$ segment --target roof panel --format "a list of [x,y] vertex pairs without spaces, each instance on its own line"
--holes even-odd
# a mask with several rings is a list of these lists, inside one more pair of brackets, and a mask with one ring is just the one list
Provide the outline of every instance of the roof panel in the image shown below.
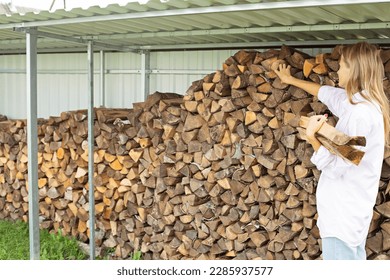
[[171,0],[167,3],[169,3],[169,6],[174,8],[181,9],[188,8],[190,7],[190,3],[187,1],[173,0]]
[[314,8],[316,9],[310,8],[306,8],[304,9],[304,13],[305,17],[309,17],[313,19],[317,19],[317,23],[319,18],[320,19],[325,23],[333,23],[337,24],[342,22],[345,19],[337,15],[332,12],[328,11],[325,7],[321,7],[319,8]]

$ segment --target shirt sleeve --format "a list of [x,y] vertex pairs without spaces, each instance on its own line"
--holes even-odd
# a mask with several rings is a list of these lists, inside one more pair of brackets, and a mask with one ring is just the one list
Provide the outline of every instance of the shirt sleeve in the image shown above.
[[329,177],[335,179],[336,179],[342,176],[346,170],[352,166],[352,164],[346,161],[340,157],[333,154],[323,146],[320,147],[313,155],[311,159],[312,163],[316,165],[317,169],[321,171]]
[[[348,170],[348,169],[356,167],[353,163],[349,162],[338,156],[332,153],[323,146],[319,146],[321,147],[315,152],[313,154],[311,158],[312,163],[316,165],[317,169],[325,173],[328,177],[333,178],[338,178],[343,176]],[[367,140],[370,131],[370,127],[365,119],[360,117],[358,118],[351,117],[349,124],[347,135],[352,136],[365,136]],[[366,151],[366,147],[358,146],[354,147],[364,152]]]
[[318,99],[327,106],[332,113],[338,117],[343,113],[344,108],[343,103],[347,98],[347,97],[346,93],[344,89],[328,86],[324,85],[326,86],[321,86],[318,93]]

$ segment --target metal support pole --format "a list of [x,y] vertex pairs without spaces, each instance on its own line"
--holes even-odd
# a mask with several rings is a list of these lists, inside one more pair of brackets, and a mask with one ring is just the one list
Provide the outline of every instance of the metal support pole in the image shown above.
[[29,218],[29,232],[30,254],[30,260],[38,260],[40,257],[40,247],[39,224],[39,214],[38,175],[38,138],[37,115],[37,28],[31,28],[26,31],[26,68],[27,104],[27,133],[28,163],[28,184]]
[[106,106],[106,102],[105,83],[105,53],[102,49],[100,52],[100,81],[101,99],[101,104],[104,108]]
[[145,101],[146,100],[150,92],[150,51],[142,51],[141,56],[141,92],[144,96]]
[[89,218],[90,240],[90,258],[91,260],[95,259],[95,211],[94,188],[94,181],[93,183],[94,175],[94,75],[93,52],[93,42],[89,40],[88,45],[88,175],[89,197]]

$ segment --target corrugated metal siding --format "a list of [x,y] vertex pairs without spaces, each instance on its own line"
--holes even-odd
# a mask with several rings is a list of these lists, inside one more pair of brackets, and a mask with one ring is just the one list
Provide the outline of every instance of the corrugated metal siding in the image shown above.
[[[62,111],[75,110],[81,108],[87,108],[87,60],[86,55],[80,54],[43,54],[38,56],[38,117],[46,117],[53,115],[59,115]],[[0,113],[13,118],[26,118],[27,114],[26,99],[25,55],[13,56],[0,56],[0,96],[1,100],[0,105]],[[100,90],[97,84],[95,88],[95,105],[100,104]],[[95,74],[95,79],[98,81],[99,76]],[[97,55],[94,60],[98,59]]]
[[[38,56],[38,68],[41,73],[38,74],[38,110],[40,117],[56,116],[65,111],[87,108],[88,95],[87,88],[88,84],[87,69],[87,54],[45,54]],[[99,89],[100,88],[96,87],[95,95],[98,100]],[[98,61],[98,56],[95,54],[94,60]],[[97,100],[94,103],[98,105]],[[97,78],[95,74],[95,79]]]
[[0,74],[0,114],[2,114],[14,118],[26,118],[26,108],[27,104],[26,95],[26,82],[25,75],[15,74]]
[[25,118],[26,114],[26,108],[27,104],[26,95],[26,81],[25,74],[20,74],[18,73],[25,70],[25,60],[24,56],[17,56],[14,55],[10,56],[0,56],[0,114],[6,115],[15,118]]
[[[227,50],[213,51],[184,51],[160,52],[152,53],[151,62],[151,68],[155,74],[151,75],[151,92],[157,91],[168,92],[173,92],[181,94],[184,94],[193,81],[201,79],[206,75],[222,69],[222,65],[228,57],[236,53],[239,50]],[[299,50],[315,57],[316,53],[330,52],[331,50],[327,48],[307,48]],[[172,74],[166,73],[175,69],[178,73]],[[192,74],[190,73],[195,71],[204,72],[202,73]]]
[[[106,99],[105,106],[111,108],[132,107],[132,103],[144,101],[144,95],[141,91],[141,84],[139,71],[141,67],[141,59],[139,54],[129,53],[107,53],[105,61],[106,61],[105,67],[108,72],[106,75]],[[122,73],[128,71],[129,73]],[[139,72],[137,73],[131,73],[132,72]]]
[[[58,116],[61,112],[87,108],[87,54],[39,54],[38,59],[38,117]],[[184,94],[193,81],[201,79],[206,75],[222,68],[223,62],[238,50],[229,50],[209,51],[192,51],[152,52],[150,59],[150,93],[157,91]],[[106,98],[104,103],[101,95],[99,70],[100,64],[100,57],[97,52],[94,57],[95,65],[95,106],[99,107],[103,104],[110,108],[131,108],[133,103],[144,101],[144,95],[141,91],[141,81],[140,76],[141,58],[139,54],[129,53],[106,53]],[[26,118],[26,91],[25,56],[5,55],[0,57],[0,113],[13,118]],[[299,49],[309,54],[314,55],[319,52],[329,52],[329,49]]]
[[[198,51],[162,52],[152,53],[150,68],[156,73],[151,76],[151,92],[158,91],[179,93],[180,94],[184,94],[193,81],[201,79],[207,74],[214,72],[219,69],[222,69],[223,62],[230,56],[237,51],[232,50],[225,50],[221,51]],[[168,72],[175,70],[180,73],[171,74]],[[192,74],[197,71],[202,73]]]
[[[38,111],[39,117],[45,117],[58,115],[64,111],[82,109],[87,107],[87,59],[86,54],[40,54],[38,58]],[[221,68],[223,61],[235,51],[193,51],[191,52],[163,52],[151,54],[150,65],[152,72],[150,76],[150,94],[155,91],[184,93],[194,80],[202,79],[206,74]],[[144,95],[141,91],[140,74],[141,60],[140,55],[131,53],[106,53],[106,97],[104,102],[101,95],[99,70],[100,60],[99,54],[95,54],[95,106],[100,106],[105,103],[106,107],[116,108],[121,107],[131,108],[133,103],[144,101]],[[26,95],[25,56],[7,55],[0,57],[0,113],[13,118],[26,118]],[[190,74],[195,70],[200,70],[202,74]]]
[[64,111],[86,108],[88,99],[87,92],[87,76],[78,74],[42,74],[38,76],[38,111],[40,117],[57,116]]
[[106,86],[106,107],[111,108],[119,108],[123,107],[127,108],[131,108],[133,103],[140,102],[144,100],[144,94],[140,92],[141,85],[140,82],[140,76],[132,74],[111,74],[107,75]]

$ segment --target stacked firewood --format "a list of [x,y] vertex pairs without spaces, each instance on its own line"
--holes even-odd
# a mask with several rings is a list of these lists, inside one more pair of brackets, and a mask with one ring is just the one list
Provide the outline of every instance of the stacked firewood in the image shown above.
[[15,220],[21,218],[23,214],[27,211],[28,205],[25,200],[27,196],[26,184],[25,184],[27,173],[27,155],[25,126],[25,122],[21,121],[2,121],[0,124],[0,219],[11,219]]
[[[322,258],[317,220],[315,193],[319,172],[310,161],[313,150],[301,137],[298,131],[300,117],[329,112],[324,105],[298,88],[281,83],[273,71],[282,63],[291,64],[293,76],[303,79],[309,79],[322,84],[337,85],[338,55],[337,47],[331,54],[319,54],[314,58],[284,45],[282,49],[263,52],[240,51],[225,61],[223,69],[210,74],[192,84],[184,97],[173,93],[153,93],[145,102],[133,104],[133,109],[96,109],[95,133],[96,145],[94,153],[95,175],[96,244],[102,248],[114,248],[117,258],[126,258],[133,250],[140,250],[144,259],[315,259]],[[59,229],[65,234],[74,236],[85,242],[89,240],[88,189],[87,111],[75,111],[39,122],[39,184],[41,226],[55,231]],[[26,126],[25,121],[11,121],[0,122],[0,219],[28,219]],[[372,259],[388,259],[390,252],[390,159],[385,155],[382,176],[367,245],[368,256]],[[390,51],[384,51],[381,56],[390,77]],[[330,123],[335,124],[337,119],[330,116]],[[390,88],[388,80],[384,80],[385,88]]]

